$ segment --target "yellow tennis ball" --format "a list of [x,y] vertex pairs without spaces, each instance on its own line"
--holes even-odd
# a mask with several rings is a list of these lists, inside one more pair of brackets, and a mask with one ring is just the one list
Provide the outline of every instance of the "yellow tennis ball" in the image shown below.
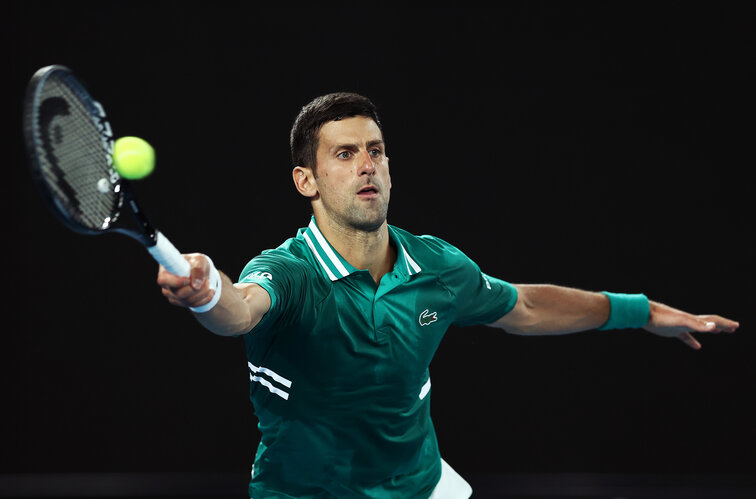
[[154,170],[155,162],[155,152],[152,146],[144,140],[138,137],[121,137],[115,141],[113,149],[113,156],[114,166],[119,175],[124,178],[132,180],[141,179],[147,176]]

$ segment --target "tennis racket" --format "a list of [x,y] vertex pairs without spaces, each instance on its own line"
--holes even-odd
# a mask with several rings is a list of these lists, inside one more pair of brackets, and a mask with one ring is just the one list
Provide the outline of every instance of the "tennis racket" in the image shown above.
[[[143,244],[156,261],[173,274],[184,277],[189,276],[191,267],[171,242],[160,232],[153,227],[137,203],[127,181],[118,175],[114,168],[112,159],[114,136],[102,106],[92,98],[84,86],[66,66],[52,65],[37,70],[27,85],[23,111],[23,127],[31,175],[48,207],[65,226],[79,234],[96,235],[113,232],[124,234]],[[126,211],[133,215],[133,227],[124,226],[121,214]]]

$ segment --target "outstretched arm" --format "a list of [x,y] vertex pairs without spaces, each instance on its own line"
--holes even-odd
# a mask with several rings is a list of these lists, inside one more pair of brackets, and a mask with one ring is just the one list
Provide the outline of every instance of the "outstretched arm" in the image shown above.
[[[510,333],[524,335],[546,335],[565,334],[600,328],[609,320],[611,309],[610,300],[605,294],[552,285],[516,285],[518,297],[515,307],[507,314],[491,325],[505,330]],[[643,329],[663,337],[676,337],[694,349],[699,349],[702,345],[690,334],[694,332],[713,333],[735,331],[739,323],[716,315],[693,315],[650,300],[648,320]]]
[[183,255],[192,267],[190,277],[182,277],[171,274],[161,266],[158,273],[157,282],[162,289],[163,294],[171,304],[187,308],[192,307],[199,307],[211,301],[215,293],[221,293],[217,304],[208,311],[194,314],[198,321],[211,332],[224,336],[228,336],[247,333],[256,326],[270,307],[271,303],[268,293],[261,287],[255,283],[235,284],[224,274],[220,273],[221,289],[210,289],[209,279],[212,262],[203,254],[195,254]]

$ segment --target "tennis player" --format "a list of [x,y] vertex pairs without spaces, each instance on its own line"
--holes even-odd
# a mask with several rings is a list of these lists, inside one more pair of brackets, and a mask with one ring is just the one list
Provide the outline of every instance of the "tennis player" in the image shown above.
[[249,489],[251,497],[315,497],[468,498],[472,487],[441,458],[431,418],[429,364],[448,326],[488,325],[521,335],[549,335],[599,329],[642,328],[663,337],[675,337],[696,350],[701,346],[691,333],[733,332],[739,324],[716,315],[692,315],[636,295],[586,291],[550,285],[514,285],[484,273],[463,252],[437,237],[414,235],[386,223],[392,179],[381,124],[372,101],[358,94],[338,93],[318,97],[302,109],[291,130],[294,184],[299,193],[310,199],[313,214],[308,224],[277,248],[264,251],[245,266],[236,283],[216,269],[207,255],[185,254],[192,267],[190,279],[175,276],[160,268],[157,281],[169,303],[192,309],[200,323],[215,334],[229,336],[243,335],[248,359],[251,398],[261,433]]

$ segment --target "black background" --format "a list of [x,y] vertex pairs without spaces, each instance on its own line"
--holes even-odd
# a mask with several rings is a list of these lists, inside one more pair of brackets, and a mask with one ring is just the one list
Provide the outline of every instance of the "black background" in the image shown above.
[[588,289],[636,292],[694,313],[716,313],[741,321],[739,333],[701,338],[701,352],[639,331],[593,332],[560,337],[520,338],[486,328],[450,329],[433,362],[433,414],[443,456],[460,472],[752,472],[756,467],[754,411],[752,216],[753,114],[749,101],[753,83],[753,13],[715,4],[697,8],[690,4],[521,3],[502,9],[396,9],[343,4],[321,9],[259,10],[250,2],[201,3],[179,2],[18,2],[2,5],[5,101],[2,116],[6,176],[3,182],[5,315],[3,323],[2,470],[6,472],[97,471],[243,471],[250,467],[258,436],[247,392],[249,383],[242,340],[216,337],[202,329],[185,311],[166,305],[155,283],[156,265],[139,245],[116,234],[91,239],[70,233],[44,208],[28,176],[20,124],[24,87],[36,68],[53,63],[69,65],[105,107],[117,136],[138,135],[154,144],[159,158],[155,174],[134,186],[152,221],[182,250],[205,252],[233,278],[253,255],[282,241],[308,222],[309,206],[291,186],[288,132],[298,108],[321,93],[347,89],[369,95],[379,107],[391,161],[393,188],[389,222],[416,233],[431,233],[458,245],[488,273],[512,282],[546,282]]

